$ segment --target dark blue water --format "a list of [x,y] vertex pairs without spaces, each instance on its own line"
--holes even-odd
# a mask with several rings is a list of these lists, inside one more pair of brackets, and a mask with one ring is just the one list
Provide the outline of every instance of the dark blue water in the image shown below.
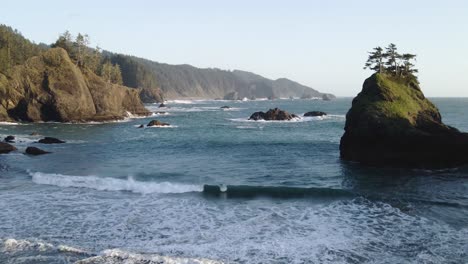
[[[72,263],[81,259],[85,263],[120,263],[116,259],[127,258],[138,264],[161,260],[194,263],[341,263],[465,263],[468,258],[468,168],[433,171],[371,168],[340,161],[338,147],[351,97],[328,102],[317,100],[289,100],[238,102],[200,101],[176,101],[168,103],[169,109],[159,109],[152,105],[148,106],[151,111],[166,111],[170,114],[106,124],[0,124],[0,136],[16,135],[18,152],[0,156],[0,262],[21,263]],[[468,132],[468,99],[432,99],[441,110],[444,122]],[[251,112],[277,107],[299,114],[318,109],[330,114],[326,117],[305,118],[288,122],[264,122],[246,121]],[[34,142],[41,136],[29,136],[32,132],[63,139],[68,143],[59,145],[40,145]],[[48,155],[33,157],[20,154],[31,144],[53,152]],[[136,128],[153,118],[172,124],[166,128]],[[234,108],[226,111],[219,108],[227,104]]]

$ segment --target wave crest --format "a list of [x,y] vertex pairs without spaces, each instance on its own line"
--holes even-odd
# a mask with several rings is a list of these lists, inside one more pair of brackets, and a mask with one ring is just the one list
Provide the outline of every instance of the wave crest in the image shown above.
[[164,182],[146,182],[136,181],[130,177],[127,179],[120,179],[107,177],[87,176],[77,176],[57,174],[50,174],[39,172],[31,172],[29,173],[32,177],[32,181],[37,184],[52,185],[62,187],[66,187],[87,188],[104,191],[126,191],[145,194],[154,193],[176,193],[199,192],[203,190],[202,186],[195,185]]

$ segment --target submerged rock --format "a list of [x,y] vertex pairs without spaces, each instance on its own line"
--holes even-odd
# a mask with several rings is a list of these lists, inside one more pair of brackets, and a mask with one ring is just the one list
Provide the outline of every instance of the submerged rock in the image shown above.
[[17,150],[14,146],[7,143],[1,142],[0,143],[0,154],[4,154]]
[[46,137],[44,138],[39,140],[38,143],[47,144],[57,144],[66,143],[66,142],[56,138],[50,137]]
[[15,137],[11,135],[10,135],[4,138],[5,143],[6,142],[9,143],[15,143]]
[[327,115],[327,113],[320,111],[311,111],[306,113],[305,112],[304,117],[310,117],[323,116]]
[[353,101],[352,106],[346,116],[345,132],[341,139],[340,146],[341,159],[360,162],[364,164],[388,166],[423,167],[431,168],[450,167],[468,164],[468,134],[460,132],[456,129],[442,123],[440,114],[436,106],[427,99],[422,92],[416,79],[412,77],[397,78],[381,74],[374,74],[364,82],[363,89]]
[[149,122],[147,126],[149,127],[156,126],[170,126],[170,124],[162,122],[161,122],[158,120],[153,120]]
[[290,120],[294,118],[297,118],[298,116],[294,114],[291,114],[283,110],[276,108],[275,109],[271,109],[266,112],[256,112],[251,115],[249,119],[250,120],[256,120],[254,121],[262,120],[266,120],[285,121]]
[[52,152],[45,151],[36,147],[27,147],[25,152],[27,153],[25,154],[34,155],[39,155],[48,154]]
[[221,109],[230,109],[232,107],[228,106],[222,106]]

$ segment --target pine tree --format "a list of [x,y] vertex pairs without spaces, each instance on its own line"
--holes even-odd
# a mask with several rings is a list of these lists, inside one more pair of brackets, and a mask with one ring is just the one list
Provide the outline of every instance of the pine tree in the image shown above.
[[387,64],[387,69],[395,75],[399,75],[399,71],[398,62],[401,56],[397,51],[397,48],[395,44],[391,43],[386,49],[386,51],[385,55],[387,59],[386,66]]
[[418,72],[418,70],[413,68],[415,66],[412,62],[412,60],[415,60],[416,56],[417,55],[405,53],[401,57],[401,58],[403,62],[403,71],[402,69],[403,75],[413,75],[413,74]]
[[117,64],[115,64],[111,69],[111,80],[109,80],[113,83],[121,85],[123,84],[121,72],[120,66]]
[[383,53],[383,49],[380,47],[376,47],[373,52],[369,52],[369,56],[364,68],[365,69],[370,69],[379,73],[382,73],[384,69],[383,61],[385,54]]

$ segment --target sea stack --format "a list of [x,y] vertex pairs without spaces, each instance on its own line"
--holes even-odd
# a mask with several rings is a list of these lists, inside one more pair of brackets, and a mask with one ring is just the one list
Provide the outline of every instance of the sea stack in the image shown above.
[[398,77],[381,73],[377,73],[365,80],[362,91],[354,99],[351,107],[346,116],[345,132],[341,139],[340,152],[342,160],[355,161],[369,165],[426,168],[438,168],[453,167],[468,164],[468,134],[460,132],[455,128],[443,124],[441,116],[436,106],[425,97],[415,76]]

